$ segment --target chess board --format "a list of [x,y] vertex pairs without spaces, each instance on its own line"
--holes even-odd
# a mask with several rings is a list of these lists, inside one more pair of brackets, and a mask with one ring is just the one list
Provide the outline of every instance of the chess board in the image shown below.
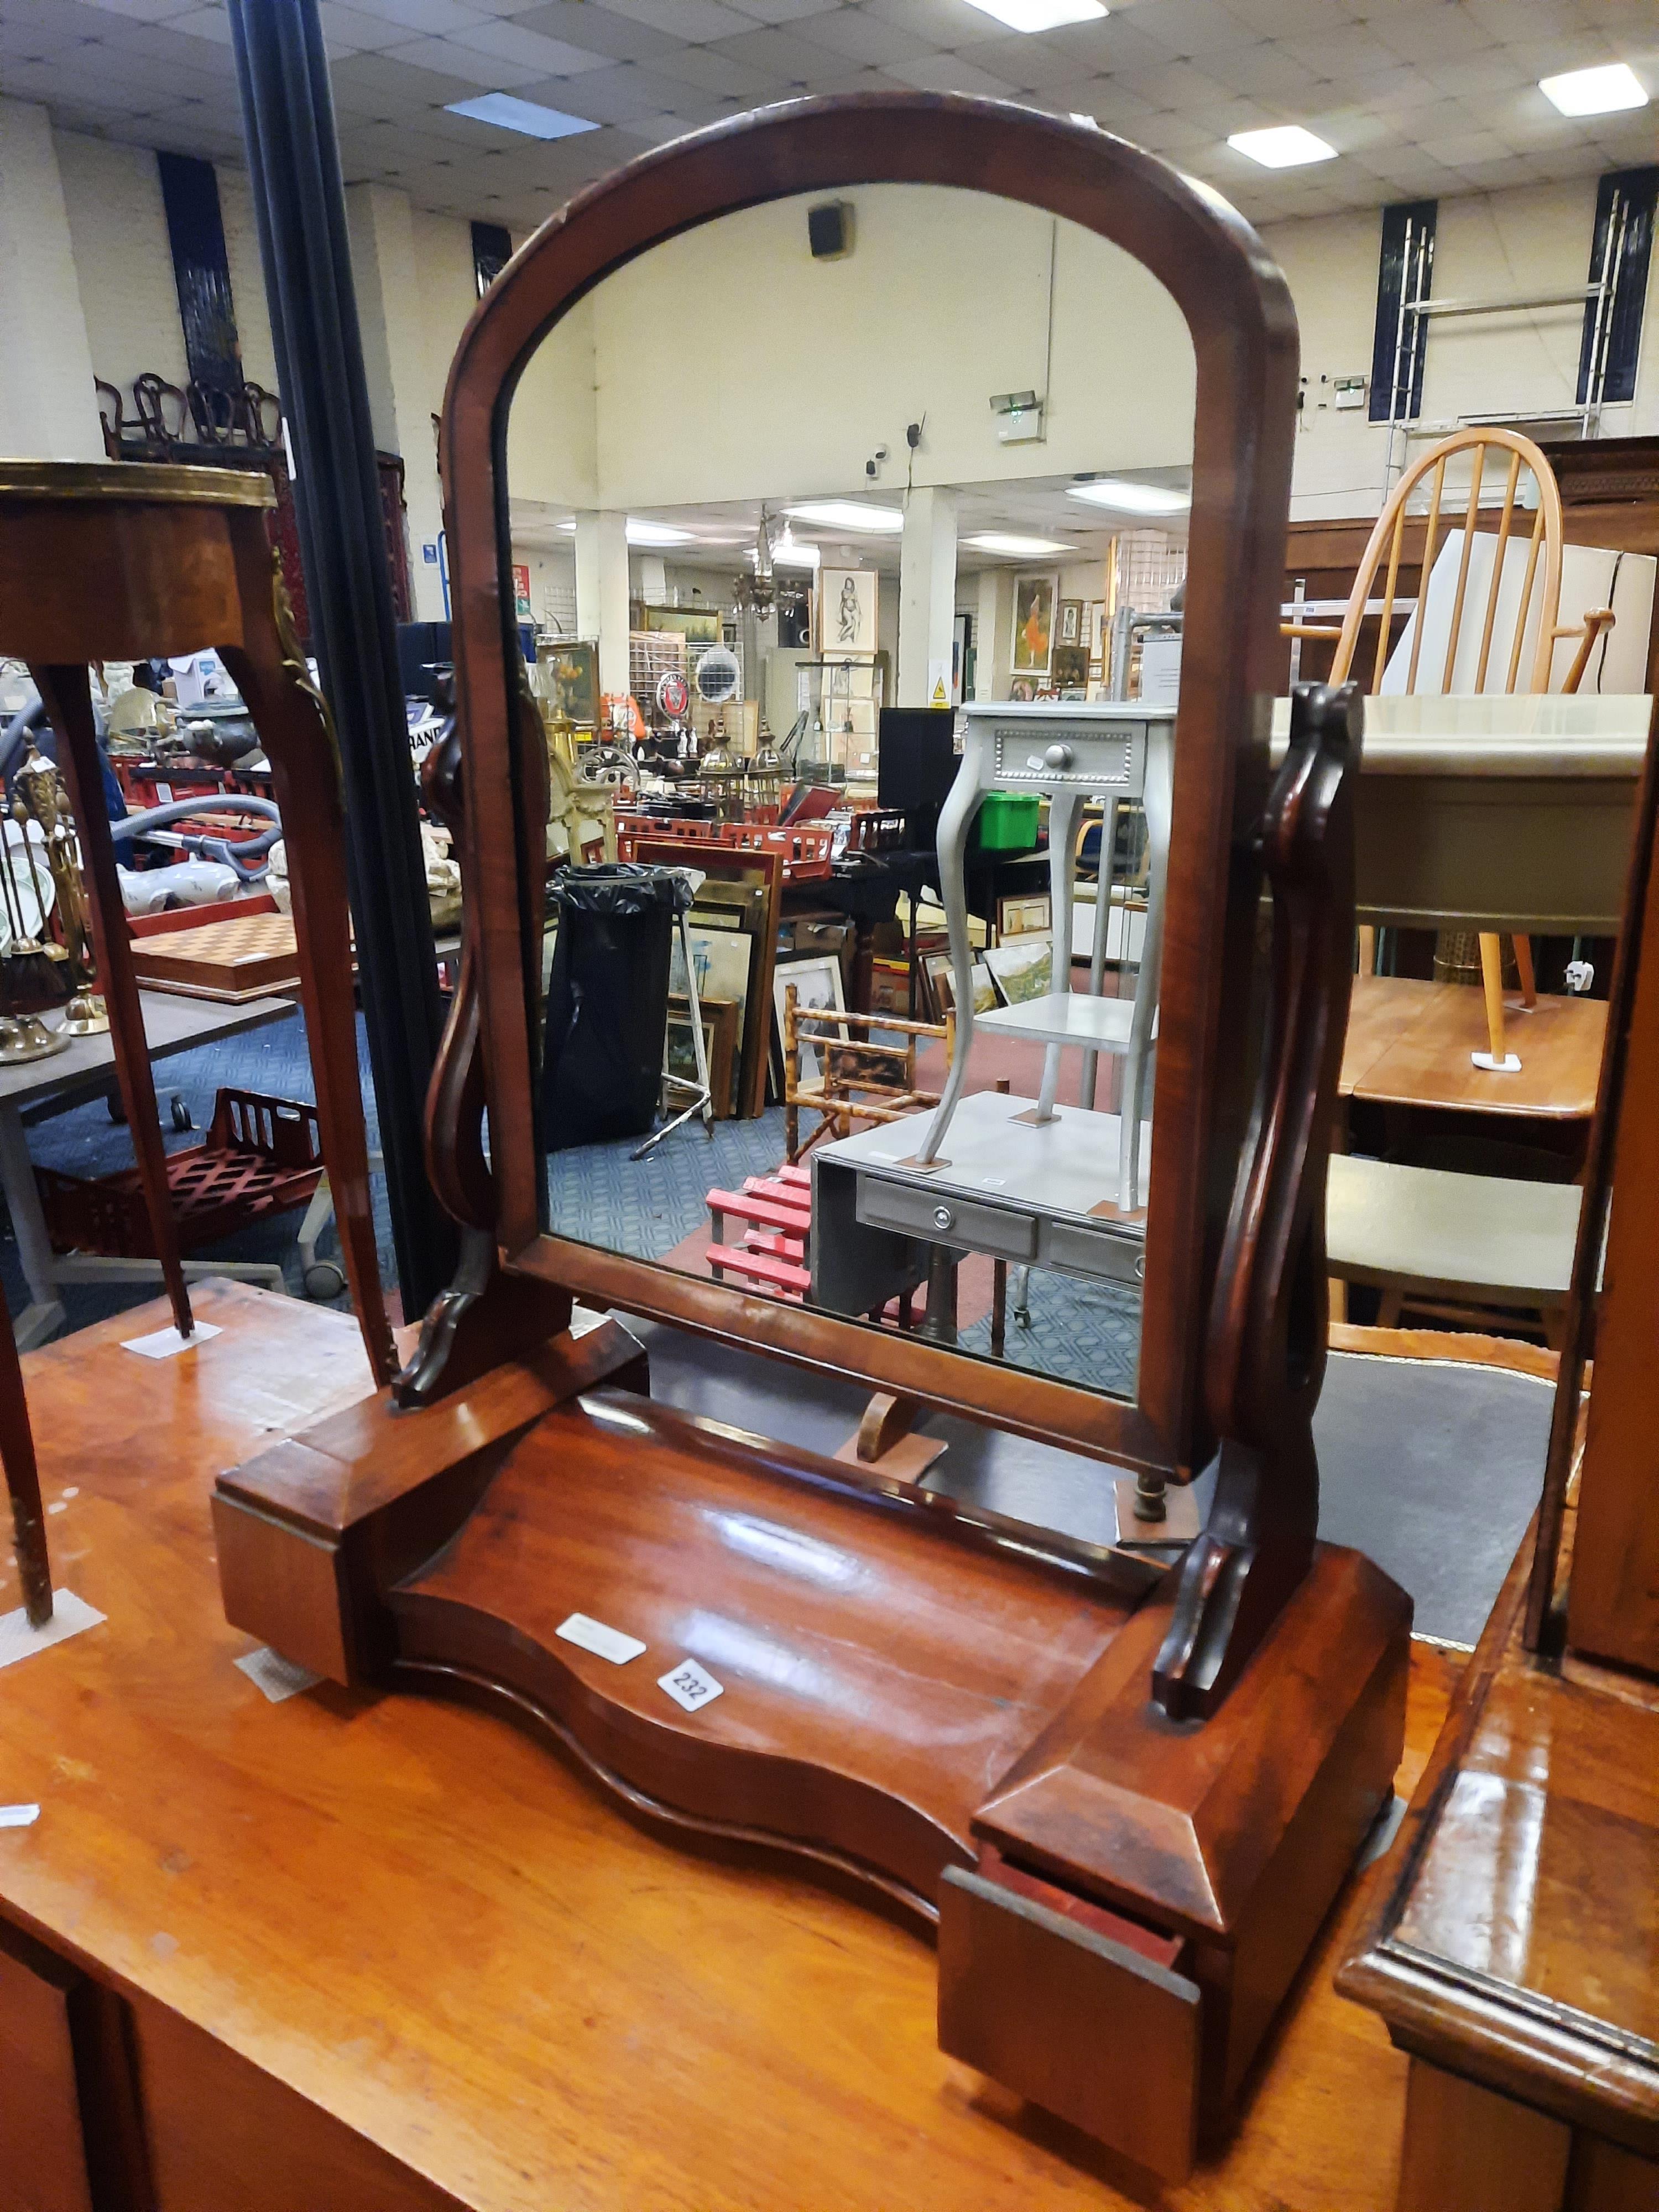
[[238,1003],[297,989],[299,975],[296,934],[292,917],[280,914],[260,913],[173,931],[159,932],[135,940],[132,949],[135,970],[141,987],[229,1003]]

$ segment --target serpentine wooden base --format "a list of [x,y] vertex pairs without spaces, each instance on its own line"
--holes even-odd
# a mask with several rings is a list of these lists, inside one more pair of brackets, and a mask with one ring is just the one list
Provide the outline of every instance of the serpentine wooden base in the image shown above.
[[[222,1586],[229,1620],[342,1685],[397,1684],[493,1705],[551,1743],[635,1817],[699,1849],[787,1856],[920,1923],[940,1923],[942,2045],[1153,2171],[1178,2178],[1235,2105],[1244,2072],[1390,1787],[1403,1741],[1409,1601],[1358,1554],[1326,1547],[1215,1720],[1172,1723],[1150,1699],[1151,1668],[1174,1608],[1176,1577],[1144,1561],[1006,1523],[884,1475],[778,1445],[649,1402],[639,1346],[614,1320],[576,1340],[566,1335],[426,1407],[392,1413],[385,1392],[219,1478],[214,1504]],[[558,1633],[578,1613],[644,1647],[613,1660]],[[720,1686],[689,1711],[663,1686],[690,1659]]]

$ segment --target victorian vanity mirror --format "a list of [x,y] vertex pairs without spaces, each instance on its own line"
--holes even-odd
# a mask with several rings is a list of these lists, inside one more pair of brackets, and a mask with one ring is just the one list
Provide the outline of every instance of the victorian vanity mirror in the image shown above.
[[[1317,1477],[1309,1425],[1324,1362],[1323,1172],[1352,962],[1353,696],[1310,689],[1270,791],[1267,732],[1297,362],[1289,295],[1253,232],[1212,192],[1095,129],[966,98],[902,95],[796,103],[657,151],[578,197],[515,256],[478,306],[451,373],[442,447],[455,617],[457,725],[428,787],[462,826],[464,971],[428,1108],[430,1171],[467,1236],[466,1262],[392,1395],[222,1479],[215,1504],[229,1615],[321,1673],[472,1697],[538,1729],[630,1813],[690,1845],[785,1854],[939,1930],[943,2046],[1162,2173],[1180,2173],[1232,2105],[1249,2061],[1389,1784],[1401,1740],[1408,1602],[1364,1559],[1316,1544]],[[942,784],[936,871],[915,877],[944,898],[953,1031],[927,1073],[898,1028],[782,1007],[786,1060],[765,1106],[783,877],[808,881],[830,833],[721,804],[734,781],[853,787],[881,729],[883,564],[857,535],[884,514],[904,533],[897,661],[907,705],[906,623],[930,622],[927,535],[971,538],[975,500],[1037,472],[1011,465],[984,404],[1047,350],[1050,481],[1023,488],[1070,517],[1073,478],[1190,489],[1178,702],[1077,699],[1091,613],[1054,590],[1091,509],[1044,562],[980,581],[988,671]],[[1212,1473],[1208,1526],[1187,1549],[1121,1549],[1008,1521],[873,1466],[819,1458],[653,1403],[642,1352],[615,1315],[643,1316],[1065,1447],[1156,1486]],[[644,875],[564,866],[578,653],[550,689],[526,665],[512,573],[521,546],[568,522],[603,607],[592,739],[576,772],[658,796],[620,831]],[[779,555],[816,557],[819,587],[793,632],[801,723],[787,780],[760,740],[754,623],[703,629],[693,577],[628,572],[628,514],[687,546],[735,524],[716,562],[754,562],[745,613],[780,621]],[[1012,958],[981,1014],[966,888],[988,793],[1048,815],[1049,967],[1036,988]],[[905,234],[1000,248],[1022,327],[963,333],[943,252],[934,339],[886,283],[884,331],[858,289]],[[792,1164],[809,1040],[818,1060],[897,1054],[900,1105]],[[647,997],[645,1122],[607,1122],[620,1094],[567,1079],[583,1020],[621,1032]],[[811,1224],[805,1240],[701,1244],[662,1194],[741,1213],[745,1180],[775,1181]],[[691,1030],[690,1118],[659,1137],[651,1122],[665,1017],[678,994]],[[1034,1325],[1013,1352],[969,1309],[996,1270],[1020,1271]],[[661,908],[650,960],[582,963],[630,902]],[[862,482],[870,422],[918,422],[905,472]],[[805,243],[824,204],[852,210],[853,255],[822,270]],[[786,238],[794,261],[745,304],[738,274]],[[1103,1307],[1119,1318],[1117,1364],[1077,1354]],[[744,448],[794,454],[795,477],[732,473]],[[1146,854],[1139,955],[1119,894]],[[779,376],[743,323],[775,314]],[[1081,872],[1097,939],[1067,922]],[[572,1298],[613,1317],[573,1333]],[[830,409],[827,359],[854,404]]]

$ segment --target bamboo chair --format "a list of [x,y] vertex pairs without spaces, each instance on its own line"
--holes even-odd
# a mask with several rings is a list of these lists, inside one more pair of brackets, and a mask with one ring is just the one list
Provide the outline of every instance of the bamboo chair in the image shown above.
[[[1336,641],[1329,682],[1340,684],[1353,674],[1361,631],[1379,568],[1387,568],[1369,690],[1379,691],[1387,664],[1411,498],[1426,477],[1431,479],[1426,538],[1404,690],[1449,692],[1462,642],[1474,536],[1495,534],[1497,541],[1484,611],[1473,690],[1538,694],[1549,691],[1557,646],[1566,638],[1579,641],[1560,690],[1576,692],[1597,640],[1615,619],[1610,607],[1590,611],[1578,624],[1559,623],[1564,532],[1559,490],[1547,457],[1531,440],[1498,426],[1470,426],[1435,444],[1405,472],[1380,514],[1357,571],[1341,626],[1284,624],[1286,636]],[[1480,943],[1490,1049],[1476,1064],[1512,1073],[1521,1065],[1505,1049],[1501,938],[1482,932]],[[1426,656],[1425,639],[1428,586],[1442,541],[1443,514],[1447,532],[1460,526],[1463,533],[1455,589],[1443,647],[1437,633]],[[1511,538],[1522,542],[1516,528],[1517,513],[1525,532],[1526,562],[1510,638],[1495,638]],[[1461,520],[1445,501],[1447,464],[1462,452],[1473,457],[1469,488]],[[1501,505],[1481,511],[1481,496],[1489,452],[1507,456]],[[1517,935],[1515,948],[1523,1005],[1529,1009],[1537,1002],[1529,939]],[[1531,471],[1537,500],[1528,525],[1518,498],[1522,469]],[[1362,968],[1375,961],[1375,933],[1361,931]],[[1534,606],[1539,616],[1530,659],[1524,653]],[[1440,658],[1438,683],[1431,686],[1425,661]]]
[[[931,1024],[840,1008],[809,1009],[799,1006],[795,985],[785,988],[783,1024],[787,1158],[793,1165],[821,1139],[833,1132],[838,1139],[851,1135],[854,1121],[890,1123],[939,1104],[938,1094],[918,1090],[915,1075],[918,1037],[943,1038],[948,1060],[953,1040],[953,1023]],[[802,1142],[799,1118],[803,1107],[821,1115],[818,1127]],[[803,1080],[803,1043],[809,1047],[821,1070],[817,1078]],[[871,1032],[891,1031],[903,1041],[898,1044],[877,1043]],[[862,1029],[866,1036],[854,1039],[848,1032]]]

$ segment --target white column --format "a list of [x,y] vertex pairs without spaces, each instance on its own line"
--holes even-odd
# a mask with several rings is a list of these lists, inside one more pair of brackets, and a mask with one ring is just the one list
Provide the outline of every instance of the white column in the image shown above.
[[580,636],[598,639],[599,680],[602,693],[625,693],[629,688],[629,574],[625,514],[608,510],[587,511],[576,514],[576,624]]
[[988,567],[981,572],[975,632],[975,698],[985,702],[1007,698],[1012,611],[1012,576],[1006,568]]
[[445,612],[441,568],[424,559],[423,547],[436,544],[444,524],[424,357],[428,342],[422,289],[418,276],[411,205],[406,194],[381,184],[360,184],[346,192],[349,243],[374,436],[379,448],[399,454],[404,461],[415,617],[425,621],[443,620]]
[[945,702],[948,704],[955,606],[957,498],[954,489],[927,487],[912,491],[907,506],[901,552],[896,704],[918,708],[933,703],[942,672]]
[[105,457],[89,343],[73,255],[67,212],[49,118],[44,107],[0,98],[0,453],[26,459],[88,461]]

